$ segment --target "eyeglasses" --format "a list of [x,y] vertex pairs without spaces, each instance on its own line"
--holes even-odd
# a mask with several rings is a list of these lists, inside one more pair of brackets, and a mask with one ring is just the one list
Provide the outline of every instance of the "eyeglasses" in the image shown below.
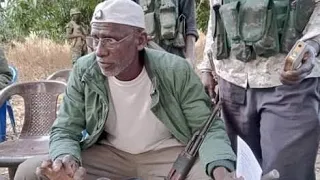
[[91,48],[96,49],[100,42],[100,46],[103,48],[113,49],[120,45],[123,42],[131,37],[135,33],[132,33],[119,40],[118,41],[112,38],[100,38],[90,37],[86,37],[88,46]]

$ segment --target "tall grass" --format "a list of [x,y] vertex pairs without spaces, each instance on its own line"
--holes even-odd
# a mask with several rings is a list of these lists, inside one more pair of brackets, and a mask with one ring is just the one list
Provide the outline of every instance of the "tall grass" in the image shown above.
[[58,44],[50,40],[46,39],[41,39],[34,36],[30,36],[23,42],[12,42],[6,49],[6,55],[9,64],[14,66],[17,68],[19,75],[19,81],[30,81],[44,79],[49,75],[54,72],[58,70],[72,67],[71,58],[70,52],[68,44]]

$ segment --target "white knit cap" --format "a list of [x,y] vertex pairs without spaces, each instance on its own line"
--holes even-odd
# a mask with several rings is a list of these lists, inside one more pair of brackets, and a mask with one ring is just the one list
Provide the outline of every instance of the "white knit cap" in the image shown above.
[[144,14],[143,10],[140,5],[136,3],[131,0],[105,0],[97,5],[94,12],[91,22],[91,24],[94,23],[114,23],[128,25],[145,29],[145,23]]

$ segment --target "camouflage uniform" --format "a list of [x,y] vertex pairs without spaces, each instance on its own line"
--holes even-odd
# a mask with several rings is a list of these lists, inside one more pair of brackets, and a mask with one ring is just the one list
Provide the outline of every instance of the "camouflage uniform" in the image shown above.
[[143,9],[145,14],[146,24],[146,30],[149,36],[153,37],[153,41],[155,42],[162,48],[168,52],[178,55],[184,58],[186,57],[186,45],[185,38],[190,35],[198,39],[198,34],[196,25],[195,6],[195,0],[180,0],[176,1],[168,0],[133,0],[140,4]]
[[0,47],[0,90],[1,90],[7,86],[8,86],[12,79],[12,75],[10,69],[8,67],[7,61],[4,54],[3,50]]
[[[87,49],[86,40],[85,38],[88,34],[88,28],[83,24],[82,23],[80,24],[73,20],[72,20],[67,24],[66,28],[67,36],[82,36],[80,37],[74,37],[69,39],[69,41],[71,46],[72,60],[73,65],[77,59],[87,53]],[[77,9],[75,8],[73,9],[71,9],[70,14],[71,18],[74,15],[82,13]]]
[[[204,61],[197,67],[202,71],[214,72],[218,77],[220,98],[223,102],[222,107],[222,112],[234,149],[236,149],[236,135],[242,137],[249,145],[260,162],[265,173],[275,168],[280,171],[281,180],[315,180],[314,167],[319,141],[319,126],[320,116],[319,111],[320,103],[320,56],[316,57],[315,65],[311,74],[299,84],[291,86],[284,85],[279,81],[280,73],[284,66],[284,60],[288,51],[297,39],[307,40],[311,39],[320,45],[320,0],[296,0],[294,5],[289,3],[293,1],[276,0],[274,4],[287,4],[291,7],[291,11],[285,11],[284,17],[292,15],[299,17],[285,23],[277,22],[277,28],[281,27],[287,30],[282,36],[270,38],[264,46],[255,46],[255,42],[251,42],[257,52],[254,58],[244,59],[251,55],[239,57],[238,50],[245,46],[238,37],[244,38],[253,34],[265,24],[258,22],[253,22],[252,24],[240,26],[243,31],[239,33],[237,28],[231,27],[240,21],[232,22],[241,10],[237,12],[238,8],[242,6],[242,0],[240,5],[235,1],[221,6],[219,10],[222,20],[217,17],[213,6],[214,0],[211,0],[211,11],[204,55]],[[256,6],[250,10],[257,10],[258,14],[266,11],[259,9],[267,1],[255,0]],[[226,31],[217,28],[218,20],[225,21]],[[306,13],[310,13],[305,24],[299,22]],[[276,47],[259,55],[260,48],[267,49],[273,46]],[[224,44],[218,44],[227,33],[228,38]],[[280,32],[284,32],[283,29],[275,29],[279,31],[271,34],[276,35]],[[303,26],[291,28],[292,24],[296,25],[303,24]],[[249,19],[243,19],[247,14],[243,14],[241,23]],[[225,47],[229,48],[227,52],[222,51]],[[296,37],[286,39],[286,36],[296,36]],[[282,11],[281,8],[276,8],[278,13]],[[301,12],[294,15],[294,11]],[[233,44],[236,40],[239,44]],[[222,56],[228,54],[227,58]],[[270,26],[269,30],[275,27]],[[254,2],[250,0],[246,2]],[[247,53],[244,49],[243,53]]]
[[[236,59],[236,58],[231,55],[230,57],[223,60],[216,60],[213,56],[213,61],[210,62],[210,58],[207,54],[214,54],[216,49],[213,34],[214,21],[215,17],[213,12],[211,12],[209,21],[208,25],[208,29],[206,39],[206,43],[204,53],[204,57],[203,62],[199,63],[198,69],[202,71],[210,71],[212,70],[211,62],[214,63],[215,73],[229,82],[242,87],[245,88],[248,86],[254,88],[264,88],[273,87],[281,85],[279,78],[280,71],[284,65],[284,59],[287,54],[279,53],[274,55],[270,57],[257,57],[257,59],[245,63]],[[319,6],[319,0],[316,0],[317,5],[303,33],[305,38],[312,37],[320,43],[320,35],[316,36],[320,32],[319,27],[320,29]],[[320,77],[320,58],[318,55],[315,67],[309,77]]]

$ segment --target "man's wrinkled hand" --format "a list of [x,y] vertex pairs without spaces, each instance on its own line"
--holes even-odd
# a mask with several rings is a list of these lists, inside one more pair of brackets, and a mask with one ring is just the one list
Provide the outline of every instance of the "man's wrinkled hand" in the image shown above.
[[201,80],[204,86],[206,93],[210,96],[211,100],[214,100],[216,96],[215,89],[216,85],[218,84],[214,78],[211,72],[202,72],[201,75]]
[[58,158],[54,161],[50,160],[46,160],[41,163],[40,167],[37,168],[36,173],[39,177],[45,177],[51,180],[84,180],[85,175],[86,171],[83,167],[79,167],[78,163],[76,161],[72,156],[68,155],[67,155],[62,158]]
[[302,81],[311,73],[314,66],[315,59],[316,53],[313,47],[309,45],[306,46],[308,46],[308,50],[305,54],[302,61],[301,66],[294,70],[286,71],[282,70],[281,74],[280,75],[280,80],[283,84],[288,85],[294,85],[299,83]]

